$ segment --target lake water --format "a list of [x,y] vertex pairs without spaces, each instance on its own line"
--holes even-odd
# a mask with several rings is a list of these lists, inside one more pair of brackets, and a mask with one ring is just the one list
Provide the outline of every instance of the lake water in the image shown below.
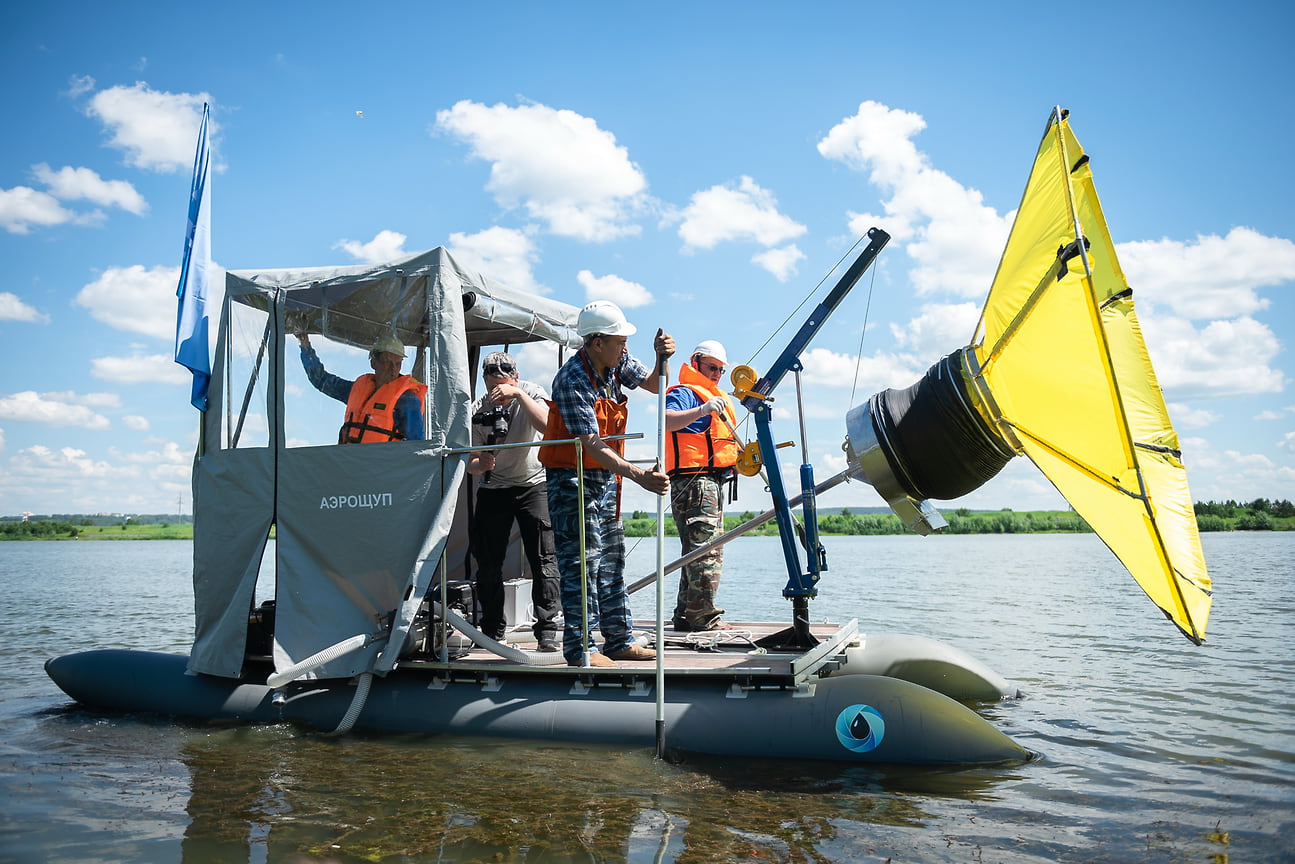
[[[192,634],[191,543],[167,542],[0,542],[0,790],[0,864],[7,862],[657,862],[1291,862],[1295,851],[1295,534],[1206,534],[1203,545],[1218,592],[1205,646],[1193,647],[1154,607],[1093,535],[825,538],[830,562],[810,611],[818,618],[859,621],[864,632],[906,632],[941,638],[986,662],[1018,687],[1022,696],[980,710],[1038,757],[1025,764],[973,769],[848,768],[724,761],[661,764],[649,752],[426,736],[319,737],[288,727],[216,727],[86,712],[72,704],[42,672],[47,657],[102,646],[185,652]],[[728,546],[721,598],[730,618],[786,620],[785,575],[777,538],[743,538]],[[652,540],[632,551],[630,579],[653,570]],[[654,590],[633,597],[636,614],[649,616]]]

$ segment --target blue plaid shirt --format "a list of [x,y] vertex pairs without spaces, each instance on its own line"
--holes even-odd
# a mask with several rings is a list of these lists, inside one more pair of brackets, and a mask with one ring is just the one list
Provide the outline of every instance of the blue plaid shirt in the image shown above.
[[582,349],[569,359],[556,374],[551,388],[552,400],[570,434],[575,436],[599,433],[594,405],[597,398],[607,398],[618,403],[623,400],[622,388],[636,389],[652,373],[650,369],[628,353],[623,354],[619,365],[607,371],[603,380],[596,385],[590,370],[594,367]]

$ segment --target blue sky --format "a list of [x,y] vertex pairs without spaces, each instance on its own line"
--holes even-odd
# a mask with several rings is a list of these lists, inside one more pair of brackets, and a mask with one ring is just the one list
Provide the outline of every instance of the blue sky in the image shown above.
[[[274,4],[70,3],[56,1],[1,9],[0,261],[0,512],[189,512],[189,474],[197,428],[185,373],[169,360],[193,150],[203,101],[212,102],[214,153],[212,250],[217,264],[234,269],[357,263],[443,245],[497,279],[575,304],[603,296],[620,302],[645,334],[663,325],[685,350],[706,337],[724,341],[731,359],[765,370],[826,289],[814,289],[866,228],[878,224],[895,239],[825,327],[804,359],[809,449],[820,480],[843,468],[844,413],[879,388],[911,385],[936,359],[968,342],[1051,108],[1061,104],[1086,150],[1182,444],[1194,499],[1295,498],[1295,370],[1289,344],[1295,329],[1295,173],[1289,153],[1294,14],[1286,3],[1092,3],[1048,12],[1037,4],[691,3]],[[1032,464],[1021,458],[955,507],[1028,509],[1061,506],[1061,499]],[[319,397],[319,430],[289,429],[296,443],[324,443],[334,435],[342,407]],[[871,488],[853,483],[823,497],[821,507],[881,505]],[[655,399],[632,399],[631,429],[655,436]],[[325,363],[348,377],[365,369],[362,354],[325,349]],[[522,350],[523,373],[546,384],[552,374],[544,351]],[[774,435],[796,437],[789,377]],[[761,510],[768,499],[751,486],[735,506]],[[655,506],[632,492],[627,508]],[[651,352],[646,334],[630,349]]]

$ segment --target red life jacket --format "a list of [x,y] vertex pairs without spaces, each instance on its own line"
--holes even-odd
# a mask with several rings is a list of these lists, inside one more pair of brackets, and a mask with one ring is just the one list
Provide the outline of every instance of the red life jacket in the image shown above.
[[387,442],[404,439],[404,435],[395,429],[394,412],[396,403],[405,392],[411,390],[418,396],[420,411],[424,410],[427,386],[417,382],[409,375],[402,375],[380,388],[376,386],[375,376],[370,373],[361,376],[355,380],[348,396],[345,420],[339,432],[339,444],[354,443]]
[[[735,431],[736,419],[732,404],[727,400],[721,414],[711,416],[711,422],[705,432],[690,432],[680,429],[669,433],[666,446],[667,473],[704,471],[731,468],[737,463],[738,451]],[[667,394],[680,386],[691,390],[704,402],[722,393],[715,384],[687,363],[680,368],[679,384],[668,389]]]

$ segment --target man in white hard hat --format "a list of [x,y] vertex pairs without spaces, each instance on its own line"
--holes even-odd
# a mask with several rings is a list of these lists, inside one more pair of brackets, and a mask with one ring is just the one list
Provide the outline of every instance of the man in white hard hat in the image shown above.
[[[726,351],[718,341],[706,340],[698,344],[680,370],[679,383],[667,391],[665,416],[667,471],[671,479],[671,509],[685,555],[719,535],[724,527],[723,494],[725,485],[735,488],[738,449],[735,430],[736,420],[733,405],[718,386],[727,364]],[[723,547],[718,547],[682,568],[672,623],[677,631],[732,629],[721,617],[724,610],[714,606],[723,563]]]
[[[608,301],[594,301],[585,306],[578,315],[577,332],[584,340],[583,348],[567,361],[554,377],[546,440],[580,439],[581,451],[571,444],[541,446],[540,459],[547,469],[547,488],[559,569],[564,622],[563,653],[569,665],[580,665],[587,650],[591,666],[614,666],[616,661],[655,660],[655,652],[635,644],[624,576],[624,532],[620,517],[620,481],[626,477],[653,494],[664,495],[670,482],[664,471],[643,469],[624,459],[624,442],[604,440],[625,432],[628,411],[623,389],[642,388],[654,394],[659,390],[656,373],[627,352],[627,339],[637,331],[618,306]],[[654,339],[654,350],[663,365],[674,352],[674,339],[659,328]],[[583,519],[585,536],[584,555],[588,581],[586,601],[582,606],[580,527]],[[576,452],[583,453],[584,481],[584,511],[580,509]],[[593,637],[596,630],[604,637],[601,652]]]
[[405,355],[405,346],[394,336],[379,337],[368,351],[373,374],[365,374],[353,381],[328,373],[314,350],[307,333],[298,333],[302,364],[311,383],[318,391],[347,404],[344,422],[339,432],[339,444],[363,443],[405,440],[422,440],[425,434],[423,416],[427,386],[400,372]]

